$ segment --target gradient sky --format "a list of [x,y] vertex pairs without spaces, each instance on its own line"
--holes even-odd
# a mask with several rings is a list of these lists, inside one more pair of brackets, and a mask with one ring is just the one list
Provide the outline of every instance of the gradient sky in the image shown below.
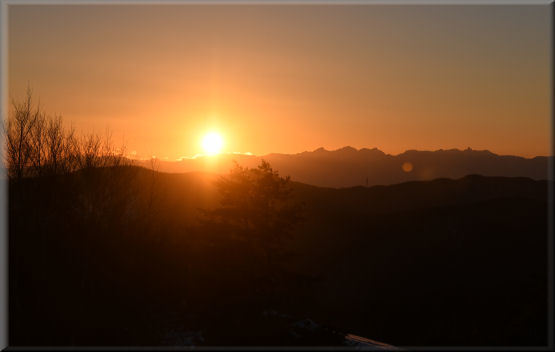
[[551,155],[550,49],[551,11],[549,6],[496,6],[262,5],[92,5],[9,5],[9,98],[22,99],[28,83],[47,112],[61,115],[78,130],[103,132],[108,127],[117,143],[124,141],[129,151],[136,151],[139,156],[155,155],[172,159],[202,153],[200,138],[209,130],[219,131],[225,139],[225,150],[258,154],[274,152],[295,153],[322,147],[333,149],[345,146],[377,148],[394,155],[409,149],[430,150],[456,148],[488,149],[496,153],[528,156]]

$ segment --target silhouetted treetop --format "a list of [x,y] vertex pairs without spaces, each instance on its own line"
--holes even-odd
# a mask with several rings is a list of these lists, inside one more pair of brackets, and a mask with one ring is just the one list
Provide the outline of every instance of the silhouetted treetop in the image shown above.
[[5,151],[4,158],[7,165],[9,179],[19,179],[27,177],[65,174],[82,169],[101,167],[119,166],[127,163],[123,155],[123,147],[119,150],[113,147],[109,133],[103,137],[94,133],[77,136],[73,127],[65,127],[61,116],[50,116],[45,113],[40,106],[33,103],[32,91],[28,88],[26,98],[21,102],[13,102],[12,110],[3,125],[3,131],[5,139]]
[[289,177],[281,177],[277,171],[273,169],[267,161],[262,160],[259,166],[255,168],[249,168],[243,167],[236,163],[234,167],[229,174],[219,179],[217,185],[220,196],[220,207],[209,213],[216,222],[227,224],[237,234],[245,235],[252,239],[263,240],[266,246],[277,245],[280,240],[289,233],[301,218],[300,214],[301,206],[292,200],[291,193],[291,182]]

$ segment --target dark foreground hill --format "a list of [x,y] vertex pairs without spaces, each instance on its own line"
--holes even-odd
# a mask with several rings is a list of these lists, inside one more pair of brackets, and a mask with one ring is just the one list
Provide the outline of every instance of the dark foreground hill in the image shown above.
[[[243,166],[253,167],[259,164],[261,159],[266,160],[283,174],[291,176],[293,180],[300,182],[323,187],[342,187],[386,185],[418,180],[432,180],[438,178],[459,178],[471,174],[478,174],[488,176],[526,177],[538,180],[548,179],[548,157],[540,156],[532,158],[504,155],[498,155],[486,150],[450,150],[422,151],[410,150],[397,155],[386,154],[375,148],[371,149],[363,148],[358,150],[351,147],[346,147],[331,151],[321,148],[296,154],[271,154],[260,156],[233,154],[223,154],[218,156],[202,157],[173,162],[157,160],[159,171],[179,173],[197,171],[224,173],[228,171],[234,160]],[[151,161],[136,161],[140,165],[148,167]]]
[[241,241],[208,232],[197,220],[197,207],[208,208],[218,204],[213,174],[163,174],[137,168],[87,170],[63,177],[22,180],[9,188],[10,290],[10,345],[148,345],[172,344],[227,345],[341,345],[336,334],[306,334],[294,329],[316,322],[330,331],[350,333],[398,346],[437,346],[460,345],[532,346],[547,345],[547,182],[523,178],[469,176],[454,180],[444,179],[387,186],[334,189],[295,184],[294,196],[305,203],[305,221],[286,244],[287,251],[279,260],[279,279],[269,281],[263,269],[261,254]]

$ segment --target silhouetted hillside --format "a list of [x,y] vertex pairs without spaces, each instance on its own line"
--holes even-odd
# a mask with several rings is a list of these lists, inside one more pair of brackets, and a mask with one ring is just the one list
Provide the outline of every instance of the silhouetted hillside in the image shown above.
[[[398,155],[386,154],[375,148],[371,149],[364,148],[359,150],[351,147],[345,147],[334,151],[330,151],[320,148],[313,151],[294,154],[270,154],[263,156],[253,156],[237,154],[225,154],[214,157],[202,157],[173,162],[158,161],[159,171],[178,172],[203,171],[221,173],[227,172],[232,165],[231,159],[242,165],[252,167],[256,165],[263,159],[268,161],[283,174],[290,176],[296,181],[323,187],[350,187],[360,185],[384,185],[416,180],[430,180],[438,178],[458,178],[471,174],[477,174],[488,176],[527,177],[538,180],[548,179],[548,157],[525,158],[516,156],[501,156],[490,152],[467,149],[462,151],[455,149],[450,150],[422,151],[410,150]],[[149,162],[139,161],[139,165],[148,166]]]
[[384,186],[334,189],[295,183],[293,197],[305,203],[304,221],[284,245],[285,252],[278,257],[279,277],[269,280],[262,266],[262,254],[244,242],[217,232],[197,221],[199,208],[212,208],[219,202],[214,185],[215,175],[202,173],[170,174],[130,167],[83,170],[72,175],[22,179],[9,185],[10,287],[10,346],[20,345],[132,345],[153,346],[161,344],[233,345],[340,345],[343,341],[334,334],[305,333],[314,321],[332,331],[350,333],[398,346],[497,345],[545,346],[547,337],[547,182],[523,178],[469,176],[455,180],[441,179]]

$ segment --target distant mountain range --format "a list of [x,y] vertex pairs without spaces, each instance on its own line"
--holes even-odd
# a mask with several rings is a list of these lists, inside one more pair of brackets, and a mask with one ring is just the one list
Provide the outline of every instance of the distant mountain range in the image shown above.
[[[283,175],[289,175],[295,181],[323,187],[341,187],[385,185],[418,180],[430,180],[440,178],[458,178],[472,174],[488,176],[527,177],[538,180],[548,179],[548,161],[554,157],[539,156],[532,158],[495,154],[487,150],[457,149],[429,151],[409,150],[397,155],[386,154],[378,149],[363,148],[358,150],[348,146],[343,148],[331,151],[322,148],[295,154],[280,154],[274,153],[262,156],[238,154],[223,154],[216,156],[208,156],[174,162],[159,160],[155,161],[155,168],[162,172],[181,173],[195,171],[226,173],[233,165],[233,160],[243,166],[254,167],[263,159],[267,161]],[[151,167],[151,161],[136,161],[137,165]]]

